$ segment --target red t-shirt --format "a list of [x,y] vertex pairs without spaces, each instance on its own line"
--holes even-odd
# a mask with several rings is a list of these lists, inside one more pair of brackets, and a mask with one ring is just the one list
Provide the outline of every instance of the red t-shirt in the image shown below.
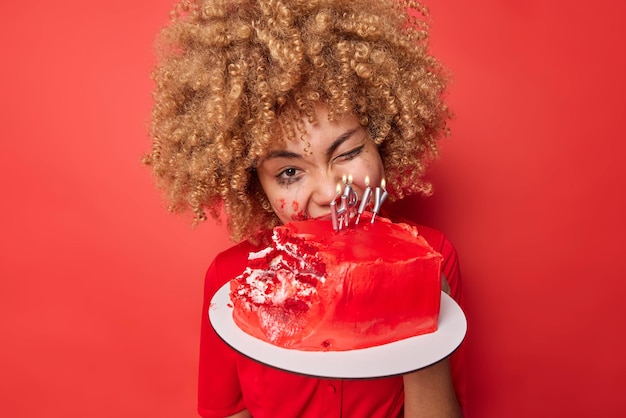
[[[208,309],[211,298],[219,288],[245,269],[249,252],[260,250],[246,241],[218,254],[206,274],[202,319],[199,372],[199,396],[198,413],[205,418],[222,418],[247,408],[255,418],[279,417],[397,417],[402,416],[404,397],[402,375],[386,378],[353,380],[345,379],[326,379],[307,377],[283,371],[261,364],[242,355],[232,349],[217,336],[208,319]],[[442,271],[449,283],[452,297],[462,305],[460,275],[456,251],[442,233],[430,228],[418,226],[419,233],[443,256]],[[452,374],[458,399],[464,407],[465,398],[465,384],[461,362],[462,346],[451,357]]]

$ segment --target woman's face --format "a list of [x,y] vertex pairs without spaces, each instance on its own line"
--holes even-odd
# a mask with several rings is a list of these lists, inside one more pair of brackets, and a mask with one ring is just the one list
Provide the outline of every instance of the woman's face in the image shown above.
[[[342,182],[342,178],[352,177],[352,186],[361,198],[368,176],[370,187],[379,186],[384,175],[383,166],[377,147],[359,123],[355,115],[350,115],[341,119],[329,121],[326,108],[319,106],[316,112],[316,123],[310,124],[304,117],[305,134],[303,140],[285,140],[284,144],[270,150],[257,164],[257,172],[262,187],[270,202],[275,213],[283,223],[322,216],[330,213],[330,203],[337,193],[337,185]],[[302,133],[296,132],[299,139]]]

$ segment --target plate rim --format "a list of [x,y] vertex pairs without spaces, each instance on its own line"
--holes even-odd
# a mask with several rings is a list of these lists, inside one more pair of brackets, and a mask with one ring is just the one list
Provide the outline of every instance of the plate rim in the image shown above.
[[[219,338],[236,351],[246,357],[270,367],[285,371],[318,378],[343,379],[369,379],[395,376],[413,372],[429,366],[452,354],[464,341],[467,330],[467,319],[461,308],[453,298],[442,291],[441,296],[440,312],[437,331],[408,338],[382,345],[354,350],[340,351],[306,351],[279,347],[247,334],[236,325],[232,317],[233,304],[230,298],[230,282],[226,282],[212,297],[208,310],[209,321]],[[407,352],[413,352],[414,356],[406,358]]]

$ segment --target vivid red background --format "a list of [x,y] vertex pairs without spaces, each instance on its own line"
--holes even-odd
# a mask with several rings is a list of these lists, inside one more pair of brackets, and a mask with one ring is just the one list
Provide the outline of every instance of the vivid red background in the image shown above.
[[[2,6],[0,82],[1,258],[0,267],[0,415],[7,417],[194,417],[198,332],[203,274],[214,254],[229,245],[224,229],[209,222],[192,231],[189,217],[168,215],[140,158],[150,145],[146,134],[150,108],[152,41],[159,27],[166,23],[172,0],[72,0],[61,2],[8,2]],[[626,106],[624,47],[626,7],[620,0],[572,1],[431,0],[433,48],[455,74],[449,99],[456,114],[452,138],[445,141],[442,158],[432,169],[437,191],[429,200],[412,199],[399,208],[414,218],[445,230],[458,247],[464,275],[469,332],[466,342],[470,377],[470,417],[624,417],[626,359],[624,354],[626,226],[623,116]]]

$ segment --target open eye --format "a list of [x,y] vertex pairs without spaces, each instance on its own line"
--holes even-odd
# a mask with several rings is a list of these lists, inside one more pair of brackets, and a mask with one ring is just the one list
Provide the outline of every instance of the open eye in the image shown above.
[[277,180],[280,185],[284,185],[291,184],[299,179],[298,173],[299,175],[299,169],[291,167],[283,170],[276,176]]

